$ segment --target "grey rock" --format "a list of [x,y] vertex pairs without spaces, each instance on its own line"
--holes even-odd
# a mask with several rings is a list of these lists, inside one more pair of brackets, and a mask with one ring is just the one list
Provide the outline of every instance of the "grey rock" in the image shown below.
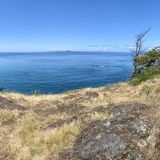
[[152,150],[157,145],[151,145],[154,143],[159,142],[157,137],[159,137],[154,135],[159,135],[159,129],[157,130],[153,129],[155,128],[154,124],[151,119],[142,115],[140,112],[142,110],[148,109],[151,107],[144,105],[138,104],[114,106],[109,107],[112,114],[112,118],[99,122],[95,124],[92,124],[81,133],[78,138],[74,147],[74,151],[77,156],[77,159],[90,160],[149,160],[153,153]]
[[107,159],[111,160],[116,157],[122,158],[126,154],[133,149],[129,148],[127,141],[125,138],[115,134],[107,134],[105,135],[99,135],[99,138],[97,134],[97,140],[92,140],[90,141],[86,144],[84,146],[80,151],[80,157],[82,157],[84,159],[88,159],[92,157],[93,160],[100,159]]
[[99,96],[100,95],[96,92],[93,92],[89,91],[91,92],[87,92],[86,91],[85,96],[87,96],[87,98],[95,98]]

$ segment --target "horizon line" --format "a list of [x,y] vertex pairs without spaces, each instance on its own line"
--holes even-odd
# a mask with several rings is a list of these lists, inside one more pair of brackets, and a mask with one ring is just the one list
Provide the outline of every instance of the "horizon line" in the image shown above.
[[0,51],[0,53],[47,53],[62,52],[96,52],[105,53],[109,52],[114,53],[120,53],[121,52],[126,53],[130,53],[133,51],[104,51],[90,50],[55,50],[51,51],[48,50],[44,51]]

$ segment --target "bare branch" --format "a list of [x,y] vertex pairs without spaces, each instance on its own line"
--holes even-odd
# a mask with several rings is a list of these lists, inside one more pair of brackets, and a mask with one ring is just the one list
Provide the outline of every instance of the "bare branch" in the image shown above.
[[143,52],[143,48],[144,38],[148,33],[151,29],[152,28],[148,28],[146,31],[142,32],[136,36],[135,47],[134,55],[133,62],[134,70],[133,75],[134,75],[138,74],[136,73],[137,71],[137,63],[136,65],[137,61],[137,57]]

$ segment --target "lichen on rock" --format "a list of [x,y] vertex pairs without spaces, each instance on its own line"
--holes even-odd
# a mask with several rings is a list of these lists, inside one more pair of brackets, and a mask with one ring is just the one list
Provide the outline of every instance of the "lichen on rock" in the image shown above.
[[[151,119],[142,115],[140,112],[142,110],[149,109],[150,107],[145,105],[139,104],[127,104],[129,105],[111,106],[109,111],[112,113],[112,117],[96,124],[92,124],[81,133],[78,138],[76,142],[75,149],[75,154],[77,154],[77,158],[87,160],[144,160],[148,160],[153,157],[154,152],[146,153],[148,149],[151,145],[151,143],[155,143],[159,139],[154,135],[159,134],[159,129],[154,130],[155,126]],[[153,129],[155,133],[153,135]],[[152,141],[150,138],[152,135]],[[157,146],[152,146],[153,148]],[[158,128],[158,126],[155,127]]]

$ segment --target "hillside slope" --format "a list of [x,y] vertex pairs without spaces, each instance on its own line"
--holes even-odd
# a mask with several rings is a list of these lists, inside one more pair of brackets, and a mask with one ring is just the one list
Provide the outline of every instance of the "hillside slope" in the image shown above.
[[147,81],[137,86],[132,86],[127,83],[120,83],[115,85],[98,88],[90,88],[68,92],[63,94],[55,95],[33,95],[29,96],[12,93],[0,93],[0,148],[0,160],[78,160],[82,159],[95,160],[99,159],[103,160],[107,159],[112,160],[134,160],[160,160],[160,78],[157,78]]

